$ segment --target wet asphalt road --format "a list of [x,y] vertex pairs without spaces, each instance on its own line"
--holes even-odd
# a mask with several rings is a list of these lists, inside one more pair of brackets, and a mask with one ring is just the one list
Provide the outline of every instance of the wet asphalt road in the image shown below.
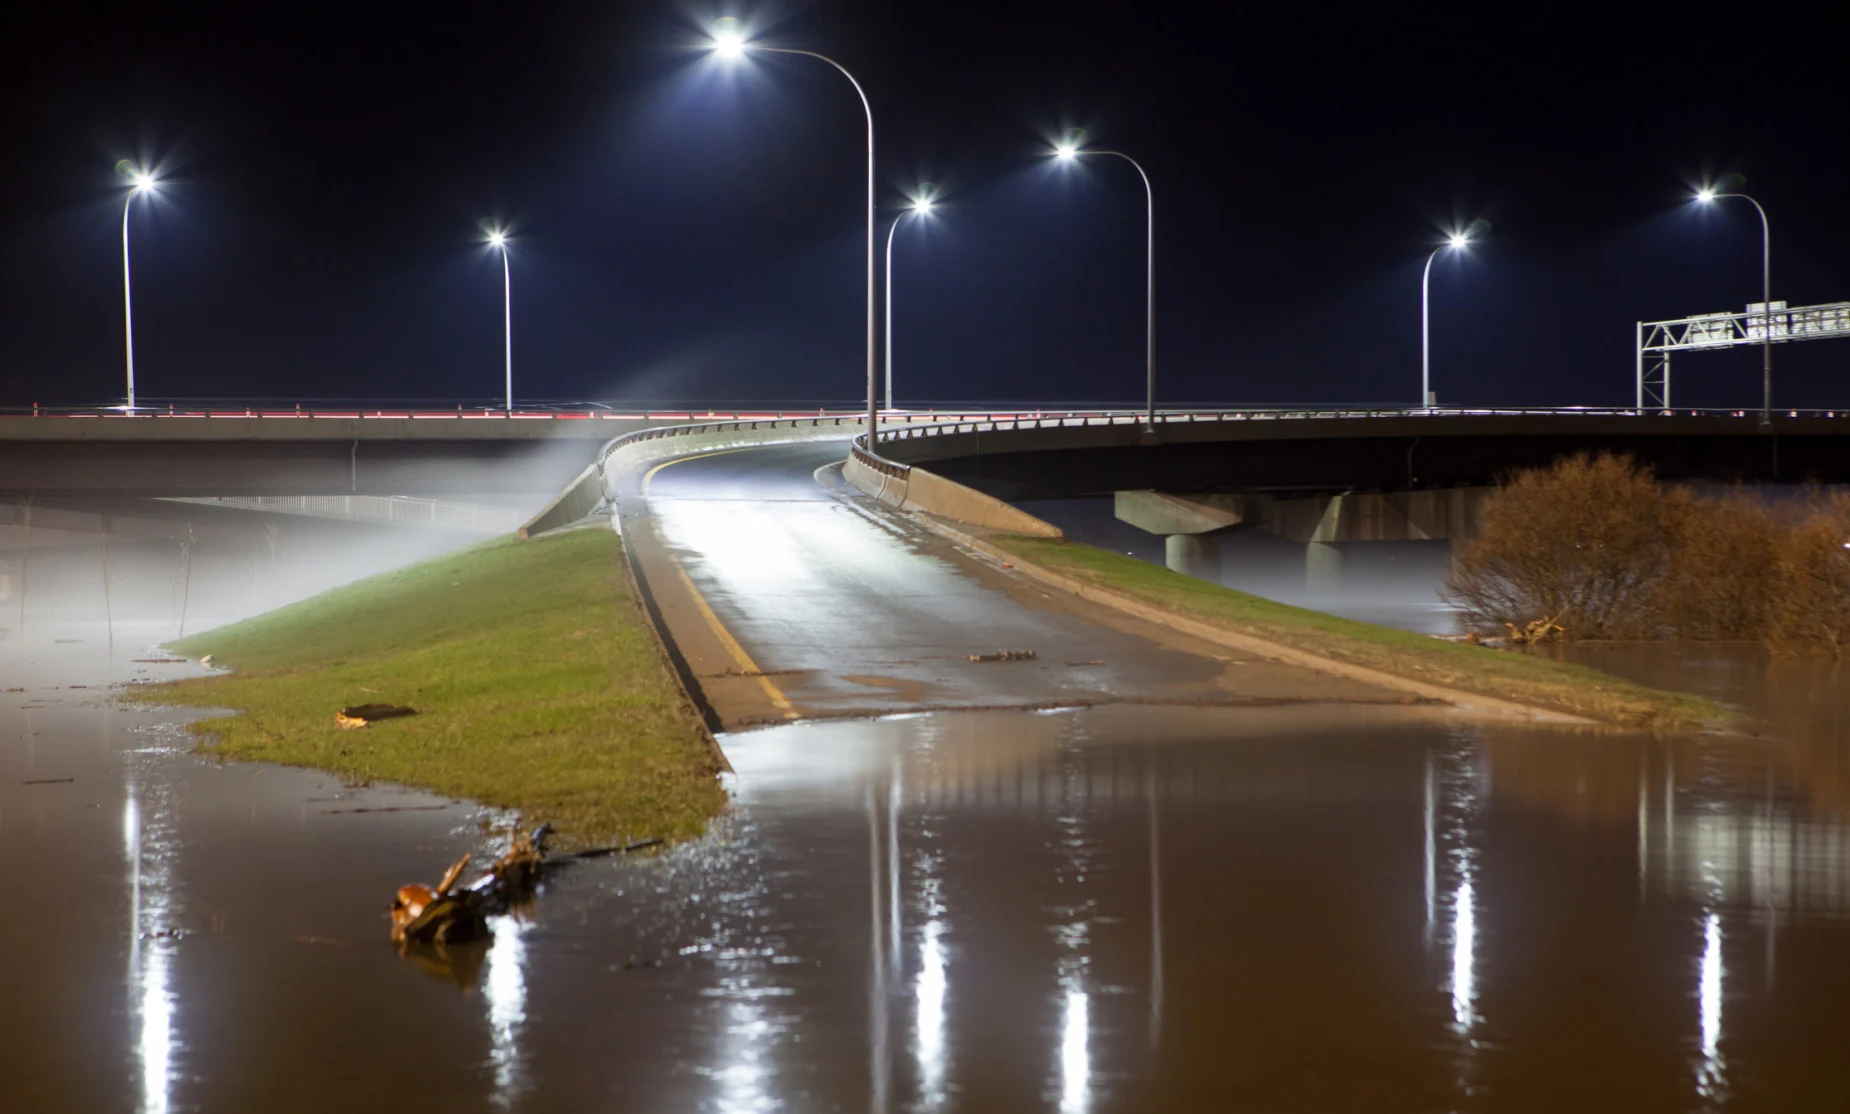
[[[1398,694],[1256,659],[1051,592],[847,488],[838,477],[844,442],[819,442],[718,453],[675,460],[652,471],[643,488],[653,529],[724,626],[801,717],[973,708],[1085,706],[1106,703],[1240,704],[1266,700],[1399,701]],[[1035,661],[972,663],[971,654],[1034,650]],[[728,722],[724,684],[708,685]],[[703,684],[721,679],[708,667]]]

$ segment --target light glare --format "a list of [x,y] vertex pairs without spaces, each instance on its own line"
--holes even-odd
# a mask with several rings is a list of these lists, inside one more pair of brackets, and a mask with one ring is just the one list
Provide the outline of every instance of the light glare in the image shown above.
[[491,247],[501,248],[505,247],[507,240],[507,236],[504,230],[497,228],[489,231],[487,238],[487,242]]
[[747,36],[737,20],[731,17],[725,17],[717,22],[712,32],[711,41],[711,48],[718,57],[727,60],[735,60],[742,57],[747,47]]
[[1461,233],[1456,233],[1449,237],[1448,244],[1454,249],[1464,249],[1470,242],[1469,237],[1465,234]]
[[1071,143],[1063,143],[1055,146],[1054,153],[1056,157],[1065,160],[1070,160],[1075,158],[1078,154],[1078,150],[1077,146]]
[[914,200],[910,207],[913,212],[923,215],[928,214],[933,210],[934,202],[928,197],[921,197]]
[[1695,199],[1700,203],[1706,204],[1712,202],[1716,196],[1715,189],[1706,187],[1699,190],[1695,195]]

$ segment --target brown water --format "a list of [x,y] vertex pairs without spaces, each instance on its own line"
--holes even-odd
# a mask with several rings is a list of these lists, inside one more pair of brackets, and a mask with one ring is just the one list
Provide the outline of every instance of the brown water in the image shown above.
[[968,714],[789,726],[726,738],[738,808],[707,838],[655,860],[584,862],[555,877],[530,920],[502,920],[493,943],[434,973],[394,953],[381,915],[392,890],[480,841],[481,810],[426,797],[344,789],[326,776],[193,757],[170,712],[118,709],[94,684],[192,667],[132,664],[120,638],[113,668],[89,642],[1,648],[0,709],[0,858],[13,908],[0,922],[0,1110],[1285,1110],[1840,1110],[1850,1092],[1850,897],[1843,689],[1828,667],[1769,668],[1756,651],[1594,651],[1644,677],[1662,669],[1738,699],[1777,704],[1791,739],[1665,739],[1457,725],[1411,710],[1099,708],[1081,712]]

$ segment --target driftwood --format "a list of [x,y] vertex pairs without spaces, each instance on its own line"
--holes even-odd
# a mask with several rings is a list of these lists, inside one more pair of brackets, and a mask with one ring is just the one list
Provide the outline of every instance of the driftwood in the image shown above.
[[487,871],[466,887],[456,887],[473,856],[466,854],[451,865],[435,889],[416,883],[400,888],[391,907],[392,939],[402,944],[451,944],[483,939],[489,935],[486,917],[506,912],[531,899],[544,857],[544,843],[551,825],[543,825],[532,833],[518,833],[508,851],[490,865]]
[[990,653],[976,654],[969,655],[969,661],[974,662],[999,662],[1036,660],[1038,656],[1035,650],[998,650]]
[[336,724],[343,729],[353,729],[362,728],[373,722],[386,719],[403,717],[417,714],[416,709],[408,706],[379,703],[371,703],[341,708],[336,713]]
[[1508,622],[1504,624],[1509,631],[1509,641],[1524,644],[1534,644],[1552,640],[1566,632],[1557,622],[1558,616],[1530,621],[1525,627],[1520,628],[1516,625]]

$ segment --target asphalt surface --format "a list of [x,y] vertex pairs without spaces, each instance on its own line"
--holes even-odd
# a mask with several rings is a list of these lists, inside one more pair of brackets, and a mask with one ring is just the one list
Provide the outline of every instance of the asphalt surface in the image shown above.
[[[914,519],[866,498],[839,481],[843,443],[814,442],[691,456],[655,466],[632,489],[649,513],[625,518],[642,560],[673,635],[727,727],[771,720],[961,708],[1070,707],[1126,702],[1230,705],[1283,701],[1397,702],[1398,694],[1231,652],[1048,590],[990,560],[956,546]],[[1032,661],[972,662],[971,654],[1033,650]],[[659,558],[665,553],[679,568],[665,574]]]

